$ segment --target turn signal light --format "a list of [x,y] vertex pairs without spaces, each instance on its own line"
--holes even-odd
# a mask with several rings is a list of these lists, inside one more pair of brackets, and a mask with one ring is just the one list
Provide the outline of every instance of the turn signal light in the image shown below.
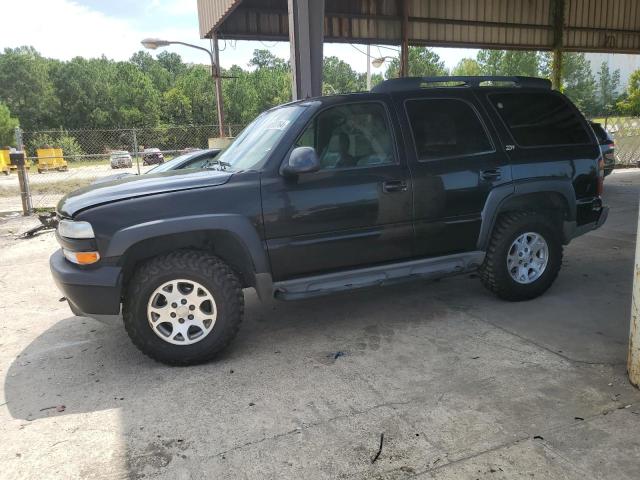
[[95,263],[99,261],[100,257],[99,253],[97,251],[87,252],[74,252],[64,249],[63,250],[63,254],[70,262],[81,265],[87,265]]

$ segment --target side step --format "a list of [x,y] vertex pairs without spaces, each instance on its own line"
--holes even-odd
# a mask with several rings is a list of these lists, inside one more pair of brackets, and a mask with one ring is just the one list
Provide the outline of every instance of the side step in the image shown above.
[[286,300],[292,300],[317,296],[347,290],[372,286],[378,286],[399,281],[421,278],[437,278],[476,270],[484,260],[485,252],[475,251],[439,257],[436,257],[339,272],[331,273],[279,282],[274,283],[274,296],[279,299]]

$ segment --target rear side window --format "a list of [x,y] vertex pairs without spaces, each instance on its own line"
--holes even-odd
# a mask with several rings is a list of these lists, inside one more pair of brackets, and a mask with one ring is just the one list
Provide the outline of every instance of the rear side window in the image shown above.
[[581,144],[587,144],[591,143],[590,137],[577,114],[564,99],[560,96],[545,92],[532,92],[528,93],[502,93],[489,95],[490,101],[510,131],[515,141],[521,146],[527,147]]
[[406,101],[405,106],[414,138],[418,160],[423,161],[441,158],[473,155],[493,151],[493,147],[481,122],[473,108],[465,102],[455,99],[417,99]]

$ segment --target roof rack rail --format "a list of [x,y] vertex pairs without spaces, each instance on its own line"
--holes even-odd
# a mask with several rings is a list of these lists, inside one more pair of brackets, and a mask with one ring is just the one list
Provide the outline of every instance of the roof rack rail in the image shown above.
[[407,77],[391,79],[381,82],[370,90],[374,93],[388,93],[426,88],[447,87],[472,87],[497,86],[494,84],[509,84],[513,87],[551,89],[551,82],[547,79],[533,77],[517,76],[439,76],[437,77]]

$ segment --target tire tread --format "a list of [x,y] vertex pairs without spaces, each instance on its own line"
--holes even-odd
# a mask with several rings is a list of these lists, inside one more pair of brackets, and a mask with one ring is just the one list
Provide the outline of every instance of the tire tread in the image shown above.
[[[234,271],[220,258],[210,253],[196,250],[180,250],[165,254],[147,261],[136,270],[129,284],[123,307],[123,316],[125,328],[132,341],[145,355],[154,360],[163,363],[176,366],[184,366],[207,362],[213,359],[219,352],[227,347],[235,337],[239,330],[244,311],[244,299],[240,282]],[[231,308],[231,323],[220,342],[209,353],[182,357],[178,358],[160,353],[153,347],[146,335],[141,332],[139,323],[135,321],[135,303],[142,295],[142,291],[145,285],[152,282],[157,276],[179,270],[198,272],[212,279],[217,279],[221,287],[216,292],[215,303],[224,302]]]

